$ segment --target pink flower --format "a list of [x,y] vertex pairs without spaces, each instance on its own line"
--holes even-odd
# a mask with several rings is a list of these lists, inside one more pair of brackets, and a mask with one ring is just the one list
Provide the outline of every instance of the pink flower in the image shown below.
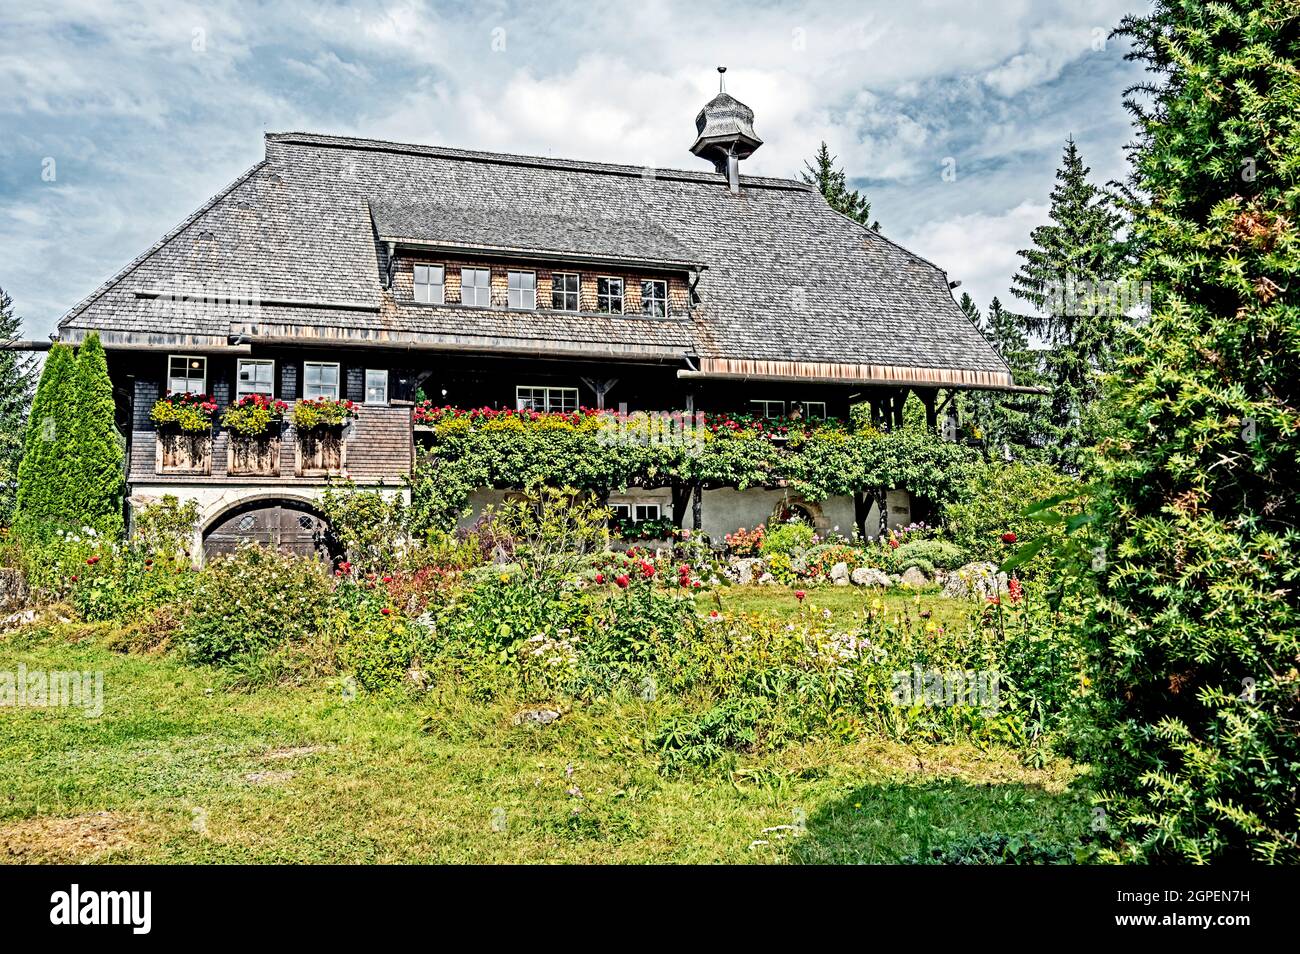
[[802,602],[806,596],[806,592],[803,590],[796,590],[794,596],[795,594],[796,599]]

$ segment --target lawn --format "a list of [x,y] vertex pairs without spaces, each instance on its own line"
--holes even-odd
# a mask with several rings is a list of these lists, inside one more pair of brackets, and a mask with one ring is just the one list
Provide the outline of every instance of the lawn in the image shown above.
[[[1029,769],[1010,751],[959,745],[910,747],[877,740],[821,740],[762,755],[740,756],[723,768],[667,778],[643,743],[673,701],[612,700],[570,708],[550,726],[515,725],[516,705],[506,699],[484,704],[447,692],[417,702],[357,694],[341,679],[251,692],[230,691],[220,670],[183,666],[167,655],[124,655],[104,648],[104,628],[63,625],[0,636],[0,670],[103,670],[105,707],[99,719],[71,710],[0,708],[0,861],[137,862],[890,862],[977,832],[1033,833],[1055,841],[1076,838],[1088,825],[1087,776],[1065,761]],[[789,613],[815,606],[850,613],[872,595],[856,589],[827,588],[811,592],[802,609],[788,589],[726,589],[721,596],[728,609]],[[965,612],[926,595],[936,614]],[[915,605],[907,594],[887,597],[900,612]]]

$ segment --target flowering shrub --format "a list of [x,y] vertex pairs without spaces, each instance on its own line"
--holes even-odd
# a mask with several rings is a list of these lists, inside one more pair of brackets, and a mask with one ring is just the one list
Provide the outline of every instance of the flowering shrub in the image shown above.
[[217,405],[214,399],[208,395],[187,393],[181,394],[170,393],[158,400],[151,409],[150,418],[158,427],[178,429],[185,432],[200,433],[211,429]]
[[314,428],[340,426],[359,413],[352,400],[342,399],[317,398],[297,400],[292,410],[291,415],[293,426],[300,430],[309,430]]
[[726,534],[724,538],[729,552],[735,557],[750,557],[758,555],[765,536],[765,526],[761,524],[749,531],[742,526],[733,533]]
[[256,437],[268,433],[276,423],[282,420],[289,406],[283,401],[260,394],[250,394],[229,405],[222,414],[222,422],[224,426],[245,437]]
[[318,638],[325,628],[332,598],[330,578],[321,564],[255,545],[244,545],[233,554],[214,557],[200,575],[192,605],[181,626],[180,641],[190,658],[199,662],[226,662],[237,656],[295,643],[304,644]]
[[764,555],[780,554],[791,556],[812,546],[818,539],[813,528],[809,524],[798,522],[787,522],[768,530],[758,549]]

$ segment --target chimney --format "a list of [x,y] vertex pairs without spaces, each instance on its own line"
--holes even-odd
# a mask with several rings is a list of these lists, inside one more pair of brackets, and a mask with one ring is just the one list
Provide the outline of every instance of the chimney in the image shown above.
[[697,139],[690,149],[694,154],[713,163],[716,171],[727,176],[729,189],[734,194],[740,190],[739,163],[763,144],[753,129],[754,114],[751,109],[725,92],[724,83],[725,66],[719,66],[719,92],[696,116]]

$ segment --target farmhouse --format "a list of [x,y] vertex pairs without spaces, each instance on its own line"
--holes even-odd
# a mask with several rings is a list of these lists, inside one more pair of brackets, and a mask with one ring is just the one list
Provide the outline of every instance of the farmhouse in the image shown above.
[[[203,547],[211,554],[246,537],[309,550],[322,525],[312,503],[332,476],[400,490],[418,452],[417,401],[461,407],[723,411],[806,418],[847,416],[851,404],[868,403],[879,422],[900,422],[904,399],[915,392],[933,422],[957,390],[1013,388],[1009,370],[957,307],[942,269],[831,209],[817,189],[798,181],[742,175],[743,161],[762,145],[750,109],[722,91],[699,111],[689,145],[702,167],[684,171],[491,153],[293,132],[265,136],[265,157],[65,315],[58,336],[74,344],[97,331],[107,351],[128,451],[128,480],[133,501],[171,494],[200,501]],[[818,524],[854,525],[849,500],[795,501],[778,485],[768,489],[707,488],[691,503],[698,526],[716,535],[766,520],[777,506],[800,508]],[[317,401],[328,427],[281,427],[251,435],[221,425],[220,411],[232,403]],[[181,430],[157,421],[156,403],[185,394],[208,395],[217,412],[212,430]],[[646,486],[609,499],[620,512],[637,517],[674,516],[670,491]],[[887,498],[891,524],[911,518],[905,487]]]

